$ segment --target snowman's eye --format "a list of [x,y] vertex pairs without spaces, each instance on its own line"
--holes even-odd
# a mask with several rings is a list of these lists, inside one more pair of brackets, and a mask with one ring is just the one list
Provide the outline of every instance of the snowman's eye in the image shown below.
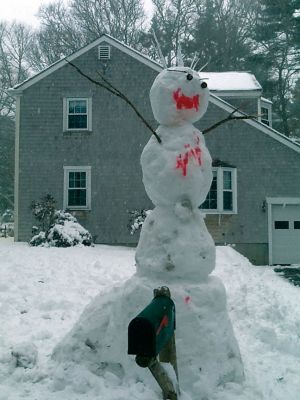
[[201,85],[202,88],[207,88],[207,83],[206,82],[202,82]]
[[187,76],[187,80],[189,80],[189,81],[193,79],[193,76],[192,75],[188,73]]

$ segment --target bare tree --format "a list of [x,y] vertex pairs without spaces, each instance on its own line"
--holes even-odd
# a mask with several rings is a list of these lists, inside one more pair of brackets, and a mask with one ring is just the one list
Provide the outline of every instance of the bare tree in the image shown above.
[[145,21],[145,16],[142,0],[73,0],[70,6],[72,15],[80,27],[84,35],[92,40],[104,33],[107,33],[127,44],[133,46],[137,44],[139,32],[143,29]]
[[12,119],[6,116],[0,116],[0,214],[7,208],[13,208],[14,190],[13,191],[14,173],[14,124]]
[[196,13],[196,2],[193,0],[153,0],[154,8],[154,14],[151,23],[151,27],[155,32],[162,49],[162,53],[166,58],[167,65],[171,65],[175,60],[179,45],[180,44],[189,39],[191,27],[195,21]]
[[68,55],[94,40],[104,33],[110,34],[114,37],[129,45],[135,46],[138,42],[139,35],[144,26],[145,18],[142,2],[141,0],[71,0],[67,5],[61,0],[47,4],[40,7],[39,16],[41,28],[34,34],[34,44],[32,47],[30,55],[30,62],[35,70],[40,70],[53,63],[59,59]]
[[82,34],[78,26],[77,22],[72,15],[69,7],[65,6],[62,1],[58,1],[41,6],[39,10],[40,29],[34,33],[33,45],[30,54],[30,63],[35,70],[40,70],[48,66],[63,57],[77,50],[86,44],[88,40]]
[[31,29],[25,25],[14,22],[11,24],[1,22],[0,25],[0,67],[1,71],[0,78],[0,115],[12,115],[14,110],[14,99],[8,94],[8,89],[27,78],[30,73],[30,67],[27,56],[32,43],[31,36]]
[[292,1],[288,0],[261,0],[259,6],[259,11],[254,30],[254,38],[257,43],[257,49],[254,57],[258,58],[265,71],[267,71],[265,82],[269,87],[268,94],[272,99],[274,103],[274,107],[277,117],[274,122],[276,128],[282,130],[285,135],[289,136],[291,132],[289,109],[292,89],[299,74],[300,56],[300,44],[299,40],[300,30],[300,16],[299,12],[300,4],[299,0]]

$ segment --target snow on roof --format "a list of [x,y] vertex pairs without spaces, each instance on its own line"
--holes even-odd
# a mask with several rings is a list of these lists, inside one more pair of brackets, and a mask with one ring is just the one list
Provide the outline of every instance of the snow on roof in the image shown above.
[[215,91],[221,92],[226,91],[230,92],[235,91],[261,91],[262,87],[261,86],[253,74],[246,72],[238,72],[234,71],[230,72],[207,72],[203,71],[200,76],[204,79],[206,78],[208,79],[207,83],[210,90]]
[[272,104],[274,103],[270,100],[266,98],[262,97],[261,98],[261,102],[264,103]]

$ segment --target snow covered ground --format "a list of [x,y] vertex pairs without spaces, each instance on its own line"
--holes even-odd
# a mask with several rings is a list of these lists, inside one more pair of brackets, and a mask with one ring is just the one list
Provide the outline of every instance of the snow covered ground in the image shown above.
[[[113,286],[123,282],[135,272],[134,261],[134,249],[108,246],[80,247],[64,249],[50,248],[33,248],[24,243],[13,243],[12,239],[0,239],[0,400],[17,400],[21,399],[40,400],[56,399],[65,400],[161,400],[161,394],[154,380],[152,387],[147,387],[141,382],[121,382],[119,378],[111,373],[99,377],[78,366],[68,375],[50,357],[53,349],[72,327],[87,304],[100,292],[107,292]],[[229,247],[217,247],[217,267],[213,273],[222,279],[227,291],[228,308],[243,359],[246,378],[243,385],[231,384],[221,387],[211,400],[298,400],[300,391],[300,288],[292,285],[274,273],[271,267],[254,267],[249,261]]]

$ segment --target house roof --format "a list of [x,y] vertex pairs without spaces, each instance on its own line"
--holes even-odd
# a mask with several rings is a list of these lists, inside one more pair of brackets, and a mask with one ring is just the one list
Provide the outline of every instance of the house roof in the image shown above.
[[[254,93],[261,93],[261,87],[252,73],[244,72],[225,72],[221,73],[209,72],[202,72],[203,77],[207,77],[210,81],[208,87],[212,86],[210,97],[211,102],[231,114],[234,110],[236,116],[241,115],[245,115],[230,104],[219,97],[222,94],[228,94],[236,92],[247,93],[248,96]],[[145,55],[128,46],[107,34],[103,34],[101,37],[70,55],[56,62],[34,76],[15,86],[11,91],[11,95],[20,95],[26,89],[57,70],[68,64],[68,61],[72,61],[94,47],[104,42],[113,46],[124,52],[158,72],[162,70],[162,66]],[[249,124],[259,130],[283,144],[300,153],[300,145],[279,132],[262,123],[255,119],[244,119],[243,122]],[[231,90],[225,89],[230,87],[230,82],[232,85]]]
[[[241,121],[250,125],[272,138],[292,149],[300,153],[300,144],[288,138],[288,137],[274,129],[256,119],[242,119]],[[212,93],[210,93],[210,102],[216,105],[231,114],[234,112],[234,116],[245,116],[246,114],[240,111],[237,111],[236,108],[229,103]]]
[[[122,51],[159,72],[163,69],[161,65],[147,56],[114,38],[107,34],[103,34],[102,36],[72,54],[57,61],[46,68],[37,74],[18,84],[13,88],[12,93],[18,94],[29,87],[50,74],[55,71],[66,65],[68,61],[72,61],[103,42],[106,42]],[[208,86],[211,91],[219,95],[227,95],[225,96],[235,95],[246,92],[247,97],[254,91],[255,95],[260,95],[262,89],[260,85],[253,74],[246,72],[234,72],[202,72],[203,77],[208,79]]]
[[107,43],[128,54],[134,58],[155,70],[159,72],[163,69],[161,65],[147,56],[137,51],[125,44],[107,34],[103,34],[103,35],[94,41],[78,50],[72,54],[61,59],[52,64],[37,74],[29,78],[21,83],[17,85],[11,90],[11,94],[20,94],[26,89],[52,73],[57,70],[68,64],[68,61],[72,61],[97,46],[103,42]]
[[246,72],[231,71],[229,72],[207,72],[203,71],[201,74],[203,77],[208,79],[208,86],[211,91],[216,94],[220,96],[224,96],[228,97],[235,96],[260,97],[262,90],[261,86],[252,73]]
[[228,162],[220,160],[221,159],[213,159],[212,162],[212,166],[215,167],[222,167],[226,168],[224,167],[231,168],[235,168],[237,167],[233,165],[228,163]]

